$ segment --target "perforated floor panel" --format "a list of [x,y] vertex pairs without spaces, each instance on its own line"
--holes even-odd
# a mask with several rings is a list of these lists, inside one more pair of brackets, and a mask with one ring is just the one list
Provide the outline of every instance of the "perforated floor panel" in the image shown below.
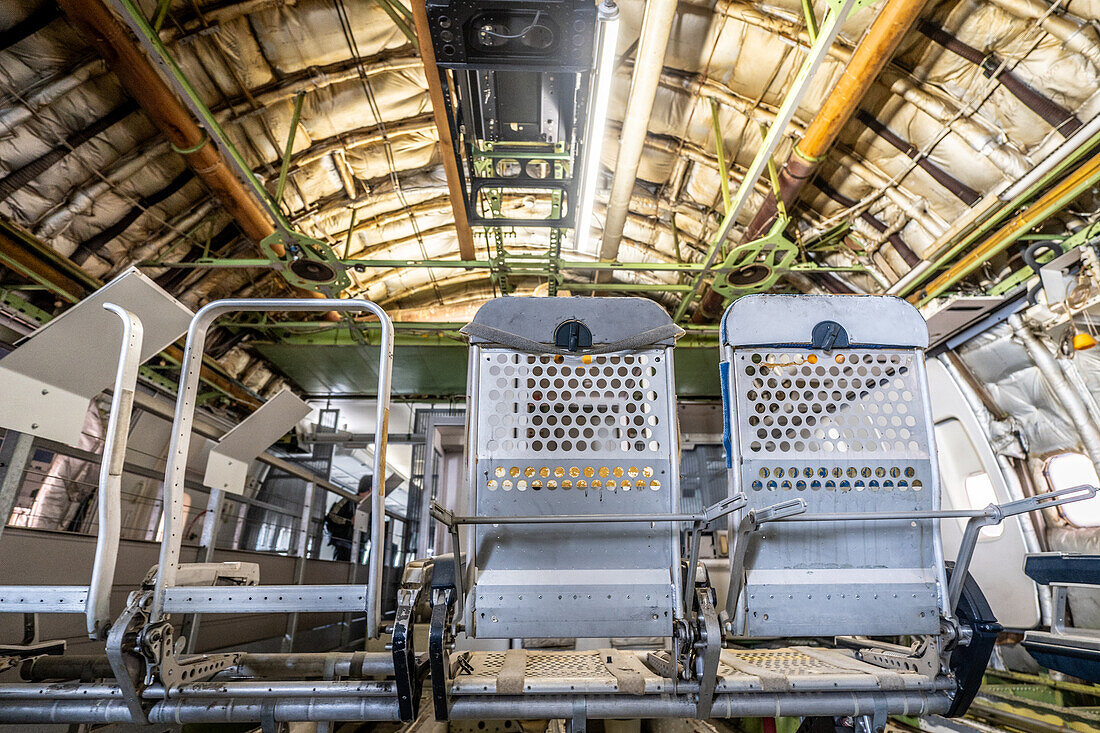
[[934,688],[934,680],[917,673],[902,673],[873,666],[855,658],[853,653],[847,650],[804,647],[761,650],[723,650],[719,666],[716,692],[733,692],[754,690],[783,691],[811,691],[885,689],[925,690]]
[[[451,695],[607,693],[650,694],[672,691],[672,681],[662,677],[646,664],[647,652],[603,649],[590,651],[552,651],[514,650],[507,652],[465,652],[455,657]],[[857,659],[847,650],[795,647],[769,650],[722,650],[716,692],[752,692],[866,690],[930,690],[944,685],[924,675],[878,668]]]

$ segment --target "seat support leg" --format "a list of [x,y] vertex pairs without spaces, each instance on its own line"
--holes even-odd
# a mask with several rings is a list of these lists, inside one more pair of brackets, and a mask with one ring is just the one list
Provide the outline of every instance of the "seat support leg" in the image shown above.
[[444,721],[449,719],[449,709],[448,692],[450,683],[446,633],[450,622],[450,616],[454,609],[456,592],[454,588],[435,588],[432,592],[432,612],[429,631],[429,656],[435,717],[437,721]]
[[567,733],[586,733],[587,723],[587,706],[585,698],[581,695],[573,700],[573,716],[568,720]]
[[410,563],[406,568],[398,594],[398,602],[391,643],[395,679],[398,692],[398,704],[400,719],[406,722],[413,720],[417,715],[421,692],[420,677],[413,645],[412,628],[413,615],[424,587],[425,563]]

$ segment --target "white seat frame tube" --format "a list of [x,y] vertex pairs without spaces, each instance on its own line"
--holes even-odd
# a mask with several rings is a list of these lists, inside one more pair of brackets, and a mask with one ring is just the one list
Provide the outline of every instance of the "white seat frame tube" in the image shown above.
[[365,312],[375,315],[382,325],[377,391],[378,408],[376,417],[372,499],[371,547],[367,592],[367,637],[378,637],[381,623],[381,586],[386,452],[394,335],[392,321],[381,307],[370,301],[358,299],[229,299],[210,302],[195,314],[188,331],[164,484],[164,523],[160,556],[150,620],[155,621],[162,619],[166,589],[174,586],[182,541],[184,480],[200,378],[200,372],[206,336],[214,321],[229,312],[310,311]]
[[142,322],[132,313],[114,303],[104,303],[103,307],[119,316],[123,326],[122,341],[99,474],[98,516],[99,526],[92,576],[85,610],[87,631],[91,638],[105,639],[110,623],[110,597],[117,560],[121,529],[121,485],[137,378],[141,360],[141,349],[144,335]]

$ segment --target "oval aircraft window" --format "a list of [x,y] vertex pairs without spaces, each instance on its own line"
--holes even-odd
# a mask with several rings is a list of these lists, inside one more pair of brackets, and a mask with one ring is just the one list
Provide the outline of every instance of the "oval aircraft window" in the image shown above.
[[[1045,464],[1044,473],[1051,490],[1071,488],[1083,485],[1096,485],[1100,484],[1095,467],[1087,456],[1072,451],[1052,456]],[[1070,523],[1078,527],[1100,527],[1100,496],[1089,499],[1064,505],[1058,508],[1064,518]]]

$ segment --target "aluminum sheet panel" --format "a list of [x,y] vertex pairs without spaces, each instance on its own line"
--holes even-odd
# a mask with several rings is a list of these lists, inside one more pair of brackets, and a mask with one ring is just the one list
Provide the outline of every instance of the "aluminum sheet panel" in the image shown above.
[[[477,400],[471,421],[474,452],[471,479],[477,516],[663,513],[678,511],[678,483],[670,349],[660,347],[631,353],[577,356],[520,353],[502,348],[473,349]],[[679,559],[677,528],[667,524],[593,524],[575,525],[483,525],[476,528],[474,554],[479,583],[472,596],[474,622],[479,637],[550,636],[588,637],[669,635],[677,596],[671,581]],[[632,572],[645,575],[635,582]]]
[[[733,349],[730,369],[735,485],[749,499],[745,512],[799,497],[807,503],[807,514],[937,510],[938,479],[932,459],[932,442],[922,354],[912,349],[841,349],[828,353],[806,349],[751,348]],[[738,616],[741,632],[751,636],[939,633],[938,536],[931,519],[929,520],[768,523],[753,539],[746,557],[747,579]]]

